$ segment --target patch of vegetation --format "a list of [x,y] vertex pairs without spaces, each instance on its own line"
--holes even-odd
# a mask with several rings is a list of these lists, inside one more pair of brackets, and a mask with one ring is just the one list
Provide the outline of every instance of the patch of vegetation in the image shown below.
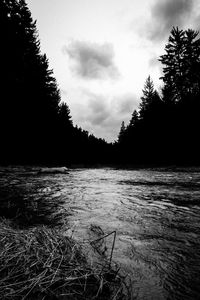
[[2,218],[0,221],[0,299],[32,299],[37,300],[48,299],[65,299],[69,300],[90,299],[126,299],[124,292],[125,285],[123,278],[119,276],[118,271],[111,268],[109,263],[102,266],[99,265],[95,266],[90,264],[83,253],[80,245],[73,239],[65,235],[64,228],[50,228],[46,226],[41,226],[24,229],[15,228],[12,223]]

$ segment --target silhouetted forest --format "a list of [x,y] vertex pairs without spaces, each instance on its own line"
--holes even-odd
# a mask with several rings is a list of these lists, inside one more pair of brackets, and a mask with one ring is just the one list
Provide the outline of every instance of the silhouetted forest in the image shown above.
[[196,31],[192,30],[181,30],[177,28],[172,29],[164,54],[159,59],[163,66],[163,86],[160,94],[155,90],[153,82],[150,76],[146,80],[138,110],[134,110],[130,122],[126,127],[123,121],[117,142],[110,144],[73,125],[72,119],[68,105],[61,101],[59,89],[45,54],[41,53],[36,23],[31,17],[31,13],[24,0],[0,0],[0,9],[1,46],[0,50],[1,60],[1,91],[0,114],[1,145],[0,152],[0,163],[69,165],[78,164],[90,165],[99,164],[163,165],[172,164],[191,164],[196,165],[200,163],[199,154],[200,147],[199,142],[200,116],[200,40]]
[[193,165],[199,165],[200,161],[200,145],[199,141],[200,119],[200,40],[198,37],[198,32],[190,29],[184,31],[173,27],[168,42],[165,47],[165,54],[160,56],[159,60],[163,66],[163,75],[161,78],[164,83],[160,94],[155,90],[153,82],[150,76],[146,80],[138,110],[134,110],[129,124],[126,127],[123,122],[119,133],[117,146],[118,155],[121,163],[164,165],[172,164]]
[[31,17],[31,13],[24,0],[0,0],[0,17],[1,39],[0,55],[1,59],[1,91],[0,114],[1,144],[0,162],[3,163],[61,164],[86,163],[84,164],[103,163],[107,162],[110,145],[103,140],[97,138],[80,128],[73,126],[69,108],[66,103],[61,102],[60,92],[52,71],[49,67],[47,56],[41,53],[40,46],[36,24]]

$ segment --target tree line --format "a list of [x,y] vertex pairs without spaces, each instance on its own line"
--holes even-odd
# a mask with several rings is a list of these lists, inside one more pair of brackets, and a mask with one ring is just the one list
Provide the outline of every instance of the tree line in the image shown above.
[[199,141],[200,119],[200,40],[198,37],[198,32],[190,29],[186,30],[182,30],[175,26],[171,32],[167,43],[165,47],[165,54],[161,55],[159,59],[163,67],[163,75],[161,78],[163,81],[163,86],[160,93],[154,88],[153,82],[150,76],[146,80],[138,110],[133,111],[129,124],[126,127],[123,121],[118,138],[117,149],[121,163],[146,164],[166,165],[173,164],[199,165],[200,161],[200,145]]
[[0,0],[0,15],[1,45],[0,49],[1,65],[1,86],[0,119],[1,140],[0,153],[0,163],[39,164],[63,164],[67,165],[80,164],[88,165],[101,164],[124,164],[141,165],[154,164],[158,165],[169,164],[200,164],[199,154],[200,102],[200,40],[198,36],[198,32],[190,29],[184,30],[173,28],[165,48],[165,54],[160,56],[159,60],[163,66],[163,86],[160,93],[155,90],[153,82],[150,76],[146,80],[138,109],[133,111],[130,121],[127,127],[123,122],[116,142],[112,144],[107,143],[104,139],[99,139],[79,127],[74,126],[68,105],[62,102],[58,85],[51,69],[46,55],[41,53],[36,23],[32,18],[31,13],[24,0]]
[[0,163],[30,163],[34,164],[41,163],[56,164],[103,163],[107,162],[108,156],[103,154],[109,152],[109,144],[102,139],[97,138],[73,124],[68,105],[61,101],[60,92],[52,71],[49,67],[49,63],[46,55],[41,53],[36,23],[32,18],[31,13],[24,0],[0,0],[0,17],[1,39],[0,55],[1,59],[1,90],[0,113],[1,144],[0,151]]

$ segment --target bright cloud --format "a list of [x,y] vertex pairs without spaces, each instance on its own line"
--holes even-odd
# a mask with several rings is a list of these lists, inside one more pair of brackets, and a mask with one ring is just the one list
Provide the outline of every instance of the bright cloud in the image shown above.
[[119,76],[119,72],[114,62],[114,52],[112,44],[107,43],[101,44],[94,43],[82,41],[73,41],[69,46],[64,48],[66,50],[63,52],[67,53],[72,60],[74,64],[73,64],[72,68],[76,73],[80,77],[84,79],[117,79]]

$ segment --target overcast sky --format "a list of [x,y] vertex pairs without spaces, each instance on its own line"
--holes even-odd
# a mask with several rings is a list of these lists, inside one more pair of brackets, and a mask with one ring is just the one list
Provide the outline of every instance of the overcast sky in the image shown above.
[[61,91],[61,97],[69,106],[74,123],[98,137],[104,138],[108,141],[116,141],[122,120],[127,124],[134,109],[137,109],[140,99],[145,80],[150,74],[157,89],[163,84],[159,79],[161,72],[161,67],[157,59],[163,52],[172,26],[178,26],[183,29],[192,28],[197,30],[200,26],[200,0],[194,0],[26,0],[32,13],[33,18],[37,20],[37,24],[42,52],[46,53]]

